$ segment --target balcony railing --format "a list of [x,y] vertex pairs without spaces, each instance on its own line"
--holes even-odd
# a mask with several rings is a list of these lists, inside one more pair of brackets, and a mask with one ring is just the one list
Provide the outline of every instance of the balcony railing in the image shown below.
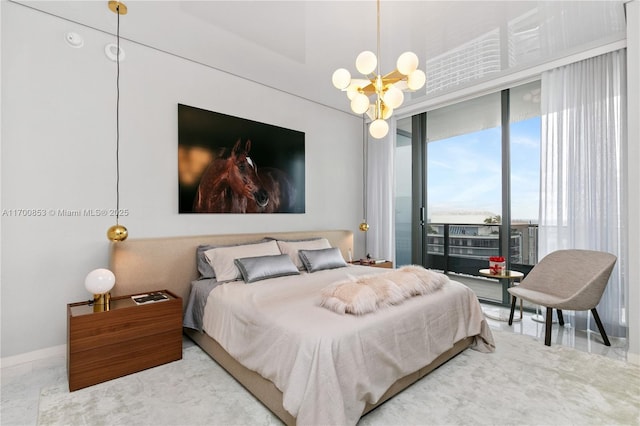
[[[501,228],[499,224],[457,224],[429,223],[427,235],[427,267],[442,270],[446,273],[450,272],[477,276],[479,269],[488,268],[488,257],[501,255],[500,250],[500,244]],[[510,267],[527,274],[537,262],[537,225],[531,224],[511,224],[509,259]]]
[[[486,284],[486,278],[480,276],[479,270],[489,267],[489,257],[500,255],[500,224],[462,224],[428,223],[426,241],[427,252],[426,267],[450,273],[467,275],[470,283],[481,282]],[[510,237],[509,264],[510,269],[522,272],[526,275],[537,262],[538,240],[538,226],[534,224],[512,224]],[[396,223],[396,264],[399,266],[412,263],[412,232],[410,223]],[[492,303],[499,303],[508,307],[510,298],[507,290],[507,280],[501,280],[501,286],[495,289],[482,286],[484,295],[481,299]]]

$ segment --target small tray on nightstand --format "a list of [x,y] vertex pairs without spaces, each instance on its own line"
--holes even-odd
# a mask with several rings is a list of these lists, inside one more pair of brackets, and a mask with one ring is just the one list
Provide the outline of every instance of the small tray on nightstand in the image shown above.
[[375,267],[392,269],[393,267],[393,263],[392,261],[382,260],[375,260],[362,259],[358,260],[355,260],[348,263],[355,265],[368,266]]

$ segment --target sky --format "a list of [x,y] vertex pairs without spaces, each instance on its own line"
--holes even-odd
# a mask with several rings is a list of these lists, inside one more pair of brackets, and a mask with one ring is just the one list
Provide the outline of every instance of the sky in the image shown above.
[[[501,204],[501,135],[500,128],[492,128],[476,132],[437,141],[430,141],[428,145],[427,168],[427,212],[453,212],[468,211],[472,212],[485,211],[500,215],[502,211]],[[511,219],[538,222],[540,153],[540,117],[511,124],[511,188],[512,196]],[[410,185],[398,185],[398,196],[410,196]],[[403,157],[407,156],[410,165],[410,148],[396,154]],[[406,178],[399,175],[398,179]]]

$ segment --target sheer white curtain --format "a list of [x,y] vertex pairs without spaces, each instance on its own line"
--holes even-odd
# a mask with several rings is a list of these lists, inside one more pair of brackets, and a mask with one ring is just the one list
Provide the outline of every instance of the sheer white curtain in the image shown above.
[[[627,292],[627,265],[625,185],[624,159],[626,155],[626,53],[623,49],[545,72],[542,77],[542,124],[540,218],[539,231],[539,259],[555,250],[569,248],[598,250],[612,253],[619,258],[597,310],[608,334],[615,336],[626,336],[626,322],[624,309]],[[587,313],[576,312],[575,323],[576,328],[589,328]]]
[[395,152],[396,124],[395,118],[391,117],[388,121],[389,129],[388,135],[381,139],[372,138],[367,132],[368,169],[367,174],[367,218],[370,228],[366,236],[366,250],[375,258],[382,258],[393,261],[395,257],[394,217],[394,173],[393,169]]

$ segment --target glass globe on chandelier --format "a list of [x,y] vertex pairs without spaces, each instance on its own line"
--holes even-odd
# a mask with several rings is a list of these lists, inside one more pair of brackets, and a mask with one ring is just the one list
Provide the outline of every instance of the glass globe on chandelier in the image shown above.
[[380,73],[379,61],[380,53],[380,0],[377,0],[377,55],[370,51],[365,51],[359,54],[356,59],[356,69],[366,78],[358,79],[352,79],[349,70],[342,68],[338,69],[333,73],[332,82],[335,87],[346,92],[352,111],[358,114],[367,114],[372,121],[369,127],[369,132],[372,137],[379,139],[387,135],[389,127],[386,121],[392,114],[393,110],[401,106],[404,100],[404,90],[415,91],[421,89],[427,80],[424,72],[418,69],[419,60],[416,54],[412,52],[404,52],[398,57],[395,70],[383,76]]

